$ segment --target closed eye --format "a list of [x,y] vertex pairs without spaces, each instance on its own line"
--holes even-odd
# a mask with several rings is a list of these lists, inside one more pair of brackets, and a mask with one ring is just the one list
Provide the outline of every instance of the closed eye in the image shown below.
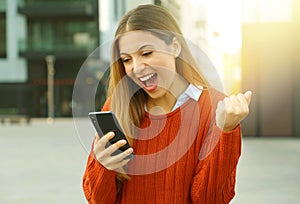
[[128,57],[124,58],[121,58],[122,62],[124,63],[128,63],[130,60],[130,58],[126,58]]
[[142,51],[142,56],[147,56],[152,54],[154,52],[152,51],[144,51],[143,53]]

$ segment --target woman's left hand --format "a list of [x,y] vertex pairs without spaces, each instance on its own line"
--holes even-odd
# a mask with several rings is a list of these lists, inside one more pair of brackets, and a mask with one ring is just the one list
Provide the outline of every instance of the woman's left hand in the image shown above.
[[231,131],[231,130],[235,129],[240,122],[248,115],[249,111],[249,105],[251,100],[252,92],[248,91],[244,94],[240,93],[236,95],[232,95],[226,98],[219,102],[216,111],[216,125],[225,132]]

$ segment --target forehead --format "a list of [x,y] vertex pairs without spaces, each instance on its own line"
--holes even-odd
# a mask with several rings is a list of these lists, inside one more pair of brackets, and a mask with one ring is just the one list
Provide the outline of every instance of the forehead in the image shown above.
[[120,53],[133,53],[146,46],[149,46],[157,50],[165,50],[167,46],[165,42],[156,36],[155,36],[149,32],[145,31],[132,31],[121,35],[118,39],[119,39],[119,45]]

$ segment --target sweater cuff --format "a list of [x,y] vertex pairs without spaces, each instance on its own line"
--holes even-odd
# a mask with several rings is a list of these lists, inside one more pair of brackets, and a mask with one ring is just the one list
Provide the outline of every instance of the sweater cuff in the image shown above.
[[116,173],[115,171],[111,171],[107,169],[102,165],[92,156],[91,157],[91,161],[89,165],[87,167],[87,171],[91,172],[90,173],[90,179],[92,179],[94,181],[101,179],[110,180],[111,182],[111,180],[107,178],[110,178],[115,179]]
[[241,129],[241,124],[238,124],[234,129],[230,131],[226,131],[226,132],[222,130],[222,134],[226,136],[228,135],[229,136],[237,134],[239,134]]

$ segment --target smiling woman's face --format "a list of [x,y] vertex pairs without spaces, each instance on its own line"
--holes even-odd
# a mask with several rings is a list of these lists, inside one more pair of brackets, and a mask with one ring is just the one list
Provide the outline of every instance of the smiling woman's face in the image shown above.
[[120,56],[124,66],[126,74],[136,83],[142,88],[146,91],[151,98],[158,98],[164,96],[165,94],[170,88],[174,80],[174,76],[176,71],[175,60],[176,55],[173,53],[176,53],[176,48],[179,48],[178,44],[174,41],[169,45],[159,38],[153,35],[149,32],[143,31],[134,31],[123,34],[119,39],[119,44]]

